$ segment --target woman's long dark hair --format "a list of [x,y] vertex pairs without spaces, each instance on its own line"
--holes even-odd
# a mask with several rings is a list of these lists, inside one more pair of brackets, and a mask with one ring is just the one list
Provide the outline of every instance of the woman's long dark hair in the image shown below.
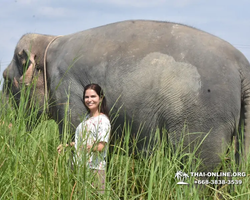
[[101,104],[99,108],[99,112],[105,114],[109,119],[109,112],[106,101],[106,98],[101,87],[97,84],[94,83],[90,84],[89,84],[84,87],[83,98],[84,105],[86,108],[89,114],[90,112],[89,108],[85,105],[85,96],[86,90],[91,89],[95,91],[101,100]]

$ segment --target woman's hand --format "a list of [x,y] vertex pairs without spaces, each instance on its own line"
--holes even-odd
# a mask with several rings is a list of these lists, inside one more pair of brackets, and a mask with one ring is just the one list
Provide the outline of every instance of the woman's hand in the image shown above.
[[62,152],[63,148],[63,144],[60,144],[57,148],[58,153],[60,154]]
[[[60,154],[62,152],[63,148],[63,144],[60,144],[57,148],[58,153]],[[70,145],[68,144],[65,145],[65,147],[71,146],[71,147],[75,145],[75,142],[71,142]]]
[[98,152],[96,151],[101,152],[103,150],[106,144],[106,142],[98,142],[96,145],[94,142],[94,145],[91,145],[87,144],[87,150],[89,154],[91,151],[94,152]]

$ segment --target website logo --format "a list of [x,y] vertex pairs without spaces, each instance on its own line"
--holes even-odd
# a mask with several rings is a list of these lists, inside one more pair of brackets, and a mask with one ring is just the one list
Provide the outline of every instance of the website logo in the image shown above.
[[186,185],[190,183],[184,182],[184,180],[185,180],[190,177],[189,176],[189,175],[181,171],[179,171],[175,174],[175,178],[180,182],[176,183],[179,185]]

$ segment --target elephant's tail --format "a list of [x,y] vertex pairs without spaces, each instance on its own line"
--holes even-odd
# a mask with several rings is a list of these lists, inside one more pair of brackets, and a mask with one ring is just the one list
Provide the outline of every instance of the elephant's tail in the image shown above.
[[[248,64],[247,69],[248,73],[244,74],[244,77],[241,73],[242,77],[242,83],[241,81],[242,87],[241,85],[242,92],[241,111],[240,117],[239,128],[236,139],[236,158],[238,158],[241,156],[238,154],[242,154],[243,155],[243,159],[247,159],[248,153],[249,155],[250,139],[250,64]],[[246,77],[247,75],[247,79]]]

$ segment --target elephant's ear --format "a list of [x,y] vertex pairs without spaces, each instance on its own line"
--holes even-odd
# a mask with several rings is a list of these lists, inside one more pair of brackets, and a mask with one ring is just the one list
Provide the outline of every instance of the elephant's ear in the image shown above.
[[29,50],[25,49],[22,50],[22,51],[18,53],[19,57],[23,58],[22,59],[21,61],[24,66],[27,62],[28,63],[28,67],[27,69],[22,76],[21,76],[19,81],[20,83],[24,83],[25,85],[29,85],[31,83],[35,69],[35,64],[36,66],[35,59],[35,54],[31,53]]

